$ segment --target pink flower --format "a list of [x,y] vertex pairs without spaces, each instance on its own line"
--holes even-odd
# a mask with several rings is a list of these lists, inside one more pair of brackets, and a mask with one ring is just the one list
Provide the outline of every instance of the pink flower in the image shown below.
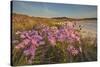
[[20,37],[21,38],[23,39],[27,37],[23,34],[21,34]]
[[37,45],[37,41],[34,39],[31,40],[33,46]]
[[51,36],[52,37],[48,37],[50,38],[48,39],[52,46],[56,45],[56,39],[55,38]]
[[71,52],[72,55],[75,56],[79,54],[79,51],[77,49],[73,49]]
[[76,41],[80,41],[80,37],[77,36],[75,37]]
[[24,46],[24,42],[22,42],[18,44],[15,48],[18,49],[26,47]]
[[28,45],[30,41],[30,39],[25,39],[23,40],[24,44],[24,45]]
[[75,46],[69,45],[68,45],[67,49],[70,54],[74,56],[78,55],[79,54],[79,50],[74,47]]
[[31,35],[30,37],[29,33],[26,32],[25,35],[28,39],[31,39]]

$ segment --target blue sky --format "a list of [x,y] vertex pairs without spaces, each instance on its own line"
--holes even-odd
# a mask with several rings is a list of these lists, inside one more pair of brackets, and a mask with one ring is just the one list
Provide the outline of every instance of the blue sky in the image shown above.
[[24,14],[32,16],[47,17],[63,17],[67,16],[65,17],[78,18],[84,18],[97,17],[97,7],[92,5],[93,6],[87,5],[78,5],[66,4],[48,3],[38,2],[34,2],[20,1],[13,1],[13,12],[15,13]]

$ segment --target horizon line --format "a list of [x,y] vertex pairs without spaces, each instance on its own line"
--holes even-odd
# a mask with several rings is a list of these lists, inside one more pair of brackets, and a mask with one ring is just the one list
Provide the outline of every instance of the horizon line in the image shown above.
[[11,12],[12,14],[16,14],[25,15],[31,17],[35,17],[48,18],[52,18],[63,17],[75,19],[79,19],[90,18],[98,18],[96,17],[83,17],[85,18],[79,17],[81,18],[74,18],[76,17],[72,18],[74,17],[62,16],[55,16],[51,17],[41,16],[36,16],[30,15],[23,13]]

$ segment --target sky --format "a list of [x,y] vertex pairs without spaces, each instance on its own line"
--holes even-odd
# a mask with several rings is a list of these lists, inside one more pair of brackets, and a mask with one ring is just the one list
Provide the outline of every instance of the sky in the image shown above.
[[91,5],[81,5],[69,4],[65,4],[51,3],[39,2],[35,2],[21,1],[13,1],[12,4],[12,12],[14,13],[23,14],[31,16],[42,17],[63,17],[78,18],[86,18],[97,17],[97,6]]

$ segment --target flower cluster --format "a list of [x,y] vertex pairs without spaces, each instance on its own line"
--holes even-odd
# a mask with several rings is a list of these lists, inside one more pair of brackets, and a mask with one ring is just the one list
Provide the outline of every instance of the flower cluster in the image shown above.
[[[74,24],[70,22],[67,22],[69,23],[65,23],[67,24],[59,27],[55,26],[49,27],[51,26],[44,25],[42,24],[37,27],[39,29],[34,29],[27,31],[22,31],[24,32],[17,31],[16,34],[18,34],[22,40],[16,47],[18,49],[24,49],[23,53],[27,56],[30,56],[29,63],[32,63],[33,58],[34,60],[36,48],[40,46],[38,45],[42,45],[45,44],[45,38],[47,38],[48,42],[52,45],[50,46],[55,46],[58,41],[64,43],[62,42],[66,42],[66,41],[70,43],[71,45],[73,42],[80,41],[80,35],[79,34],[74,27]],[[73,46],[70,45],[67,47],[69,52],[74,56],[78,54],[80,52],[78,50],[73,47]]]
[[28,31],[20,32],[19,31],[15,33],[18,34],[19,34],[21,39],[22,39],[22,43],[21,41],[15,48],[17,49],[21,49],[19,48],[24,49],[23,53],[27,56],[30,56],[29,63],[32,63],[33,58],[34,59],[36,48],[40,45],[45,43],[43,40],[42,36],[41,36],[36,32],[38,31],[32,30]]
[[75,56],[79,54],[79,50],[73,46],[72,45],[68,45],[68,48],[67,49],[70,54],[71,55]]

